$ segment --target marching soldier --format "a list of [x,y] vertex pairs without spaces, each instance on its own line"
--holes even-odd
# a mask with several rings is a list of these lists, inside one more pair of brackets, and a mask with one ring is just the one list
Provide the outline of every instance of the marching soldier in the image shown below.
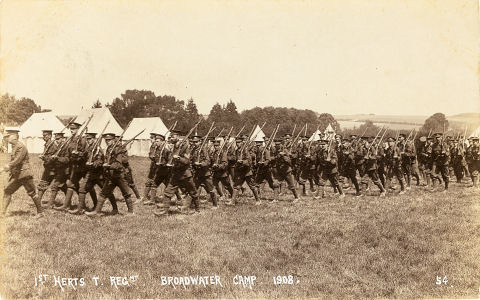
[[131,198],[130,190],[127,182],[125,178],[125,164],[128,163],[128,156],[127,151],[124,146],[115,142],[115,134],[111,133],[104,134],[104,136],[107,146],[105,153],[105,162],[103,166],[104,167],[105,181],[96,206],[94,211],[84,213],[88,216],[98,216],[102,210],[105,200],[112,192],[118,186],[125,200],[128,209],[127,214],[129,216],[133,215],[133,202]]
[[286,146],[289,141],[289,136],[284,140],[284,144],[279,145],[278,149],[276,151],[275,163],[277,178],[279,182],[286,181],[288,189],[292,191],[294,198],[293,202],[295,203],[299,201],[298,193],[295,187],[295,180],[293,174],[292,161],[287,148],[286,150]]
[[479,180],[480,164],[480,150],[479,139],[478,137],[475,137],[471,138],[469,147],[467,149],[466,155],[466,159],[468,166],[469,171],[472,181],[473,187],[478,187]]
[[[163,197],[162,206],[157,206],[157,210],[153,212],[155,216],[163,216],[172,213],[179,212],[184,214],[199,213],[199,202],[198,195],[193,178],[193,174],[191,166],[191,150],[188,142],[176,142],[169,158],[169,165],[171,162],[172,168],[172,174],[168,184],[164,191]],[[171,206],[172,202],[171,200],[178,188],[182,189],[189,195],[192,203],[185,202],[179,210]],[[191,203],[194,206],[194,211],[190,210]],[[183,199],[190,199],[187,197]]]
[[356,192],[355,196],[360,197],[361,195],[360,187],[356,175],[356,171],[355,152],[351,144],[351,140],[346,138],[343,142],[342,152],[343,162],[343,168],[342,166],[344,176],[352,182],[355,188]]
[[197,189],[198,190],[202,184],[206,191],[210,195],[210,199],[213,205],[212,209],[217,209],[218,205],[216,196],[213,184],[212,173],[210,169],[211,163],[209,152],[205,145],[200,145],[200,141],[201,141],[199,136],[193,136],[193,152],[192,158],[194,171],[194,182]]
[[255,156],[256,164],[255,183],[258,188],[262,183],[266,181],[271,189],[273,190],[274,195],[273,202],[278,202],[278,183],[273,177],[270,166],[271,162],[271,155],[270,150],[263,146],[261,141],[257,141],[256,143]]
[[71,137],[70,141],[66,147],[66,152],[64,158],[69,172],[66,184],[67,186],[67,191],[63,205],[59,207],[53,207],[57,210],[66,212],[70,207],[73,194],[74,190],[78,193],[80,181],[85,173],[85,161],[84,159],[85,139],[77,134],[79,129],[82,125],[76,122],[72,122],[70,125]]
[[[220,140],[215,140],[214,145],[214,151],[212,155],[213,182],[214,185],[217,191],[220,196],[220,200],[224,198],[223,191],[219,183],[221,183],[224,188],[227,189],[230,194],[229,199],[233,197],[234,190],[228,173],[228,161],[227,152],[220,148]],[[229,143],[225,139],[224,143]]]
[[449,186],[449,172],[448,168],[450,159],[450,154],[448,146],[444,143],[443,134],[441,133],[436,133],[435,136],[436,140],[432,147],[432,158],[433,162],[432,173],[435,174],[439,171],[444,182],[445,187],[444,191],[447,191]]
[[380,197],[384,197],[386,193],[384,188],[381,182],[380,182],[377,170],[377,165],[378,153],[377,149],[378,148],[373,145],[373,138],[372,138],[367,141],[365,145],[367,150],[367,152],[365,156],[365,169],[366,173],[368,176],[372,181],[380,190]]
[[400,194],[405,194],[405,188],[403,175],[402,168],[402,162],[399,148],[394,138],[389,137],[387,141],[388,141],[388,147],[385,153],[386,160],[388,172],[387,171],[388,177],[387,181],[391,181],[394,175],[400,184],[401,188]]
[[[83,214],[87,208],[86,205],[86,194],[89,193],[92,199],[93,205],[92,211],[97,206],[98,202],[96,193],[93,186],[97,185],[102,189],[105,182],[103,175],[103,170],[104,156],[103,152],[100,148],[100,143],[95,143],[96,133],[89,132],[91,133],[86,133],[86,144],[85,148],[86,160],[86,165],[85,167],[86,171],[85,175],[81,180],[79,184],[78,200],[79,204],[76,210],[69,210],[69,213],[79,215]],[[106,195],[112,206],[112,214],[118,214],[118,209],[115,197],[114,197],[113,193]]]
[[236,160],[234,175],[234,187],[235,191],[234,193],[235,197],[225,204],[230,205],[236,205],[236,197],[241,189],[243,184],[246,182],[253,194],[256,202],[254,203],[257,205],[261,204],[258,194],[258,191],[255,183],[253,171],[253,166],[255,158],[255,153],[250,149],[243,144],[248,142],[248,137],[242,137],[241,139],[237,139]]
[[1,213],[1,217],[5,216],[8,207],[11,201],[12,194],[15,193],[22,185],[24,188],[33,201],[36,207],[38,217],[42,216],[43,211],[40,198],[36,195],[35,186],[33,180],[33,175],[30,168],[28,151],[25,145],[18,140],[19,136],[18,134],[19,130],[18,128],[6,127],[4,137],[12,147],[12,151],[10,161],[1,171],[4,172],[8,171],[10,174],[8,182],[5,186]]
[[42,154],[39,157],[43,162],[44,169],[41,176],[40,180],[37,186],[38,193],[38,197],[41,201],[45,192],[54,179],[54,167],[52,162],[51,157],[55,153],[57,149],[54,141],[52,138],[52,130],[42,130],[43,140],[45,141],[44,150]]
[[150,135],[150,139],[152,143],[150,147],[148,156],[150,160],[149,170],[145,184],[144,196],[142,200],[143,200],[143,204],[147,205],[152,203],[150,193],[154,191],[156,196],[156,187],[154,183],[155,174],[157,169],[156,158],[156,151],[160,145],[156,138],[156,134],[152,132]]
[[55,138],[53,146],[55,150],[54,154],[50,156],[50,160],[54,171],[54,176],[53,180],[51,184],[51,191],[49,199],[47,204],[47,208],[53,208],[55,204],[55,200],[59,190],[62,190],[67,196],[67,187],[66,182],[69,174],[68,163],[68,154],[67,149],[65,146],[66,142],[63,131],[54,133]]

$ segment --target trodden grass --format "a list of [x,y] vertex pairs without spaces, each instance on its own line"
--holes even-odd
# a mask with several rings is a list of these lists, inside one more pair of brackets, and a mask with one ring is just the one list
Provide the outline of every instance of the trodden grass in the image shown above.
[[[480,283],[480,191],[454,184],[448,193],[433,192],[414,187],[405,195],[388,195],[385,199],[374,196],[355,198],[350,195],[341,200],[332,195],[324,199],[316,200],[306,196],[297,204],[291,204],[292,196],[288,193],[278,203],[255,206],[247,197],[236,207],[221,206],[217,211],[209,210],[210,204],[201,204],[205,207],[199,215],[156,218],[151,212],[152,208],[137,204],[135,217],[106,216],[95,219],[49,211],[44,218],[37,219],[30,217],[35,208],[22,189],[16,193],[9,209],[9,216],[2,221],[0,264],[0,295],[4,298],[294,298],[318,297],[323,298],[478,298]],[[161,276],[196,276],[219,275],[223,286],[199,286],[175,287],[162,285]],[[54,285],[53,276],[85,278],[85,285],[76,289],[67,286],[64,291]],[[132,162],[138,187],[142,190],[148,162],[146,158],[133,158]],[[109,276],[131,276],[138,275],[138,279],[129,286],[111,287]],[[252,289],[233,284],[233,277],[237,275],[255,275],[257,279]],[[279,275],[293,275],[295,284],[273,285],[273,277]],[[45,284],[35,287],[35,277],[41,274],[50,275]],[[31,162],[39,179],[40,165],[38,159],[34,155]],[[92,279],[96,275],[103,285],[95,286]],[[123,214],[126,210],[125,202],[119,202],[119,208]],[[449,282],[436,284],[437,276]],[[111,209],[107,203],[103,211]]]

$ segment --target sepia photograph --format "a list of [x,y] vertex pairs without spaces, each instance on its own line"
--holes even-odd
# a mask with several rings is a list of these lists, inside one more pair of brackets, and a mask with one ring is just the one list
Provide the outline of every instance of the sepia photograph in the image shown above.
[[0,299],[479,299],[480,295],[480,43],[479,0],[228,0],[1,0],[0,5]]

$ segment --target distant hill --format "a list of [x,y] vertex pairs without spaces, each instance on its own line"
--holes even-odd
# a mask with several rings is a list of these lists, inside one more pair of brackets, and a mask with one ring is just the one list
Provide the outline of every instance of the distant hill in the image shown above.
[[370,120],[376,123],[391,123],[423,125],[428,116],[413,116],[391,115],[386,115],[364,114],[356,114],[354,115],[334,115],[336,120],[348,121],[365,122],[366,120]]

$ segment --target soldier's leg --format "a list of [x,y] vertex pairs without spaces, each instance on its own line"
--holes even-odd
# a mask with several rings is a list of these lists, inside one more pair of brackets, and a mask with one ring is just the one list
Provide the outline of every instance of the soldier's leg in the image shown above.
[[179,181],[179,186],[180,186],[185,189],[186,193],[190,196],[185,198],[186,200],[184,204],[181,208],[180,212],[183,213],[187,214],[191,213],[190,208],[192,205],[195,210],[195,212],[199,212],[199,201],[196,187],[192,177],[190,177]]
[[401,187],[401,192],[404,192],[405,190],[405,186],[404,182],[403,173],[400,167],[396,167],[398,168],[395,168],[395,175],[397,179],[398,180]]
[[207,176],[209,177],[203,177],[201,181],[202,181],[203,187],[204,185],[206,191],[209,195],[210,196],[210,200],[212,203],[214,208],[217,208],[218,206],[217,198],[215,193],[215,189],[213,184],[213,180],[212,176]]
[[246,175],[245,180],[248,186],[251,190],[254,196],[255,200],[256,201],[258,202],[260,200],[258,195],[257,186],[254,179],[254,176],[247,176]]
[[[80,183],[78,191],[78,201],[79,203],[77,209],[73,210],[69,210],[68,212],[74,214],[83,214],[86,208],[86,201],[85,203],[86,195],[87,193],[91,192],[93,186],[90,179],[90,174],[87,174],[85,177],[80,180]],[[96,194],[95,197],[96,199]]]
[[221,185],[220,187],[221,178],[217,177],[213,177],[213,184],[221,200],[224,196],[223,191]]
[[377,172],[377,170],[372,170],[368,171],[368,174],[373,183],[380,189],[380,191],[382,194],[385,193],[385,190],[379,179]]
[[336,187],[338,191],[341,198],[345,196],[342,189],[341,185],[339,184],[338,177],[338,173],[331,173],[333,174],[329,174],[328,178],[332,186]]
[[292,173],[287,173],[285,177],[285,180],[287,184],[288,189],[292,191],[292,193],[294,196],[294,201],[298,201],[299,199],[297,191],[295,187],[295,181]]
[[231,180],[228,176],[221,178],[221,182],[223,186],[230,194],[229,198],[232,198],[234,193],[234,191]]
[[66,194],[66,189],[64,184],[65,178],[65,176],[59,172],[56,173],[58,174],[55,174],[54,178],[51,184],[51,191],[49,199],[47,205],[48,208],[53,208],[55,204],[55,200],[59,190],[62,189]]
[[235,172],[234,182],[234,186],[233,187],[235,191],[234,192],[234,196],[232,196],[232,199],[225,204],[230,205],[235,205],[237,200],[237,197],[239,193],[239,191],[242,187],[243,184],[245,180],[245,177],[240,174],[237,173],[239,172]]
[[450,182],[449,173],[449,169],[447,165],[445,165],[440,167],[440,171],[442,178],[444,182],[444,186],[445,190],[448,190],[449,186],[449,180]]
[[178,180],[171,178],[168,183],[164,190],[163,195],[161,199],[161,204],[158,204],[154,212],[154,215],[158,216],[162,216],[168,214],[170,210],[171,205],[171,200],[177,190],[179,189],[178,184]]
[[65,197],[65,199],[63,205],[59,207],[54,207],[55,210],[61,211],[65,211],[65,212],[70,208],[71,204],[72,197],[77,185],[76,179],[77,181],[81,180],[78,176],[78,172],[77,171],[73,171],[74,173],[68,178],[66,182],[67,190]]
[[4,189],[4,195],[3,199],[1,215],[4,216],[11,202],[11,198],[12,194],[16,192],[22,185],[23,184],[20,180],[16,179],[10,179]]
[[108,195],[113,194],[113,191],[115,187],[115,184],[108,178],[109,179],[104,179],[104,181],[103,186],[98,199],[97,205],[95,206],[95,210],[94,210],[90,212],[85,212],[85,215],[90,216],[97,216],[101,213],[105,200],[105,199]]
[[133,214],[133,203],[130,191],[130,187],[129,187],[128,183],[123,176],[118,177],[112,178],[112,180],[119,188],[122,194],[124,199],[127,206],[127,213],[129,214]]
[[37,214],[39,214],[43,212],[43,208],[41,204],[41,201],[36,194],[36,192],[34,182],[32,177],[29,178],[21,180],[23,185],[27,193],[31,198],[35,205],[36,206]]
[[42,199],[44,194],[48,188],[49,184],[50,183],[43,179],[41,179],[38,184],[37,187],[38,193],[38,197],[40,200],[41,201]]

